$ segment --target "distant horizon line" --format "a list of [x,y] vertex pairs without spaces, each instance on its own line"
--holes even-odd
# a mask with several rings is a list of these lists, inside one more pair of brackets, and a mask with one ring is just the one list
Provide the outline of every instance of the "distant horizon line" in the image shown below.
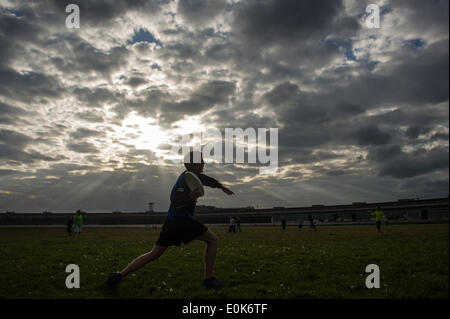
[[[217,210],[248,209],[262,210],[282,208],[283,209],[309,208],[317,206],[317,207],[338,206],[345,206],[358,204],[373,205],[384,203],[391,203],[403,201],[439,200],[449,199],[449,196],[445,197],[435,197],[423,196],[425,197],[408,198],[404,198],[388,201],[369,202],[359,201],[343,204],[314,204],[306,206],[283,206],[261,207],[253,206],[253,205],[237,207],[218,207],[210,205],[197,205],[197,207],[210,208]],[[95,210],[86,210],[80,209],[82,212],[96,214],[102,214],[121,213],[125,214],[136,213],[166,213],[166,210],[159,211],[141,210],[142,211],[134,210],[109,210],[105,209]],[[36,210],[6,210],[2,209],[0,214],[12,213],[21,214],[41,214],[45,213],[56,214],[62,214],[75,213],[78,209],[71,210],[65,209],[55,211],[49,210],[44,210],[40,212],[36,212]]]

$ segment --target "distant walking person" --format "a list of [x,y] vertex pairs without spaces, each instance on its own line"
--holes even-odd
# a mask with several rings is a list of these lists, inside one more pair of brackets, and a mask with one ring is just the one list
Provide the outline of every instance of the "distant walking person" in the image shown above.
[[74,219],[70,216],[67,216],[66,228],[66,232],[67,231],[69,236],[73,235],[72,234],[73,220]]
[[312,230],[317,231],[314,223],[314,217],[311,215],[309,215],[308,218],[310,222],[310,229],[314,229]]
[[286,228],[286,221],[284,218],[282,221],[282,229],[285,230]]
[[236,230],[239,232],[241,232],[241,221],[239,216],[237,216],[236,219]]
[[72,240],[78,233],[78,238],[80,238],[83,226],[83,217],[80,210],[77,210],[77,211],[73,218],[74,220],[75,227],[74,232],[72,236]]
[[377,237],[382,234],[381,229],[381,224],[384,218],[384,214],[380,206],[377,206],[377,209],[373,212],[368,212],[373,216],[374,214],[376,218],[377,236]]
[[299,223],[298,228],[299,226],[299,230],[301,230],[303,225],[303,220],[300,220]]
[[229,232],[233,232],[234,233],[236,229],[235,230],[235,225],[236,221],[233,216],[230,216],[229,227]]

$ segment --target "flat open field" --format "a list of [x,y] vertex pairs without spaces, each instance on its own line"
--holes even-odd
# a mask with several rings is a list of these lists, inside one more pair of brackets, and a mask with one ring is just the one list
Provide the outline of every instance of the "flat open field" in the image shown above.
[[[40,228],[0,229],[0,298],[227,298],[394,298],[449,298],[449,224],[430,225],[391,225],[383,227],[383,238],[376,239],[375,226],[321,226],[316,233],[305,227],[301,230],[295,227],[289,227],[284,231],[279,227],[243,227],[243,233],[228,233],[226,228],[212,228],[219,238],[219,248],[216,264],[216,276],[228,285],[215,291],[202,287],[204,243],[195,241],[186,246],[169,248],[161,258],[128,277],[113,292],[106,292],[99,288],[112,271],[121,269],[137,256],[151,249],[159,234],[160,229],[140,228],[85,228],[80,239],[71,240],[64,229]],[[66,274],[65,269],[67,264],[77,264],[80,268],[81,288],[68,290],[65,285]],[[365,269],[368,264],[379,265],[381,277],[379,289],[368,289],[365,285],[366,274]]]

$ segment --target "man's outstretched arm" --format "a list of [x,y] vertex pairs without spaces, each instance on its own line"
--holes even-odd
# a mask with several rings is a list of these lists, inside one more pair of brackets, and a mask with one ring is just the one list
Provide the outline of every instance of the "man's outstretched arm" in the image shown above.
[[228,188],[224,186],[219,182],[215,179],[204,174],[198,174],[198,176],[201,181],[203,185],[214,188],[219,188],[223,190],[226,194],[231,195],[234,193]]

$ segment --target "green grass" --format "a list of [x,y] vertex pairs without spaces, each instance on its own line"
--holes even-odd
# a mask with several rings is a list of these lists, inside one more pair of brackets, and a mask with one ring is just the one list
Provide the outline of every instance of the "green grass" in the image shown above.
[[[98,288],[112,271],[121,269],[137,256],[150,250],[159,235],[159,229],[141,228],[85,228],[80,240],[70,240],[64,229],[44,228],[14,229],[6,228],[0,229],[0,298],[219,298],[390,298],[449,298],[449,224],[431,225],[395,225],[383,227],[383,238],[376,239],[375,226],[321,226],[315,234],[307,228],[288,227],[285,231],[278,227],[243,227],[243,233],[228,233],[226,228],[211,229],[219,236],[219,247],[215,270],[217,277],[226,282],[227,286],[217,290],[202,288],[204,243],[195,241],[186,246],[170,247],[161,258],[128,277],[111,293]],[[68,290],[65,285],[65,266],[73,263],[80,267],[81,288]],[[368,264],[376,264],[380,267],[381,285],[380,289],[368,289],[365,285],[365,269]]]

